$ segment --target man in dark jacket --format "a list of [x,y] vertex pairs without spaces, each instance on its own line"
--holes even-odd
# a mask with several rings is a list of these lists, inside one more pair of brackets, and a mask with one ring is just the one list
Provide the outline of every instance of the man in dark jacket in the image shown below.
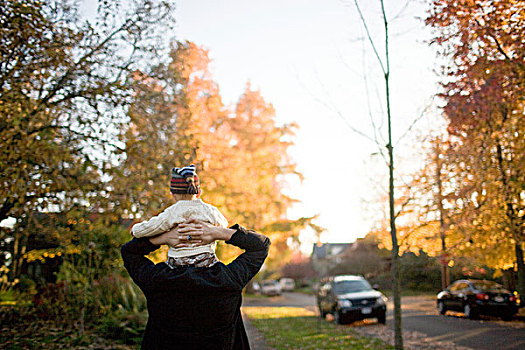
[[[121,251],[125,266],[133,280],[146,295],[149,317],[142,343],[142,349],[200,349],[250,349],[240,311],[242,300],[242,290],[260,269],[269,251],[270,239],[236,224],[230,228],[213,227],[201,222],[193,221],[161,235],[149,238],[135,238],[122,246]],[[227,266],[220,262],[210,267],[179,266],[172,268],[165,263],[155,264],[145,256],[165,244],[176,246],[189,242],[197,242],[208,243],[217,239],[246,250]]]

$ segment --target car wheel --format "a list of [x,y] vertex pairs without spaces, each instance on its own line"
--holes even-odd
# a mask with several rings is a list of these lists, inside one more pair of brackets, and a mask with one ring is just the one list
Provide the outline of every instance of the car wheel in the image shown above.
[[468,303],[464,305],[464,309],[463,310],[466,318],[470,319],[474,319],[476,318],[476,314],[475,312],[470,305]]
[[384,324],[382,325],[386,324],[386,312],[381,313],[377,318],[378,320],[379,325],[380,324]]
[[447,311],[446,307],[443,301],[439,301],[437,306],[438,310],[441,315],[444,315]]
[[507,321],[511,321],[513,317],[513,314],[509,313],[506,313],[501,316],[502,320]]

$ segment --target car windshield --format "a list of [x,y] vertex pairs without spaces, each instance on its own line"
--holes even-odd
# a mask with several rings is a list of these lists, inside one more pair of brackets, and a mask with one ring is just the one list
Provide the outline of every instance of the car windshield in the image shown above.
[[337,294],[342,294],[358,292],[370,290],[372,289],[368,282],[363,280],[356,280],[352,281],[344,281],[336,282],[334,285],[334,293]]
[[472,283],[475,289],[487,292],[509,293],[510,292],[501,286],[501,285],[494,282],[488,281],[479,281]]

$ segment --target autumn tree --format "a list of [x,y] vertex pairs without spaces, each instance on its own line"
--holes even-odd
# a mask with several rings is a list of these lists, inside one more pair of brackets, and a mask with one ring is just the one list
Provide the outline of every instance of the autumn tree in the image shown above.
[[451,239],[449,230],[453,219],[450,215],[448,203],[454,195],[453,180],[453,175],[449,169],[451,152],[450,151],[450,142],[442,135],[438,135],[424,141],[424,166],[413,174],[411,181],[404,190],[410,192],[406,195],[411,199],[407,209],[403,213],[405,225],[399,228],[401,250],[409,250],[417,255],[420,250],[432,256],[440,256],[442,287],[444,290],[450,283],[448,265],[450,257],[450,248],[446,242]]
[[333,274],[354,274],[361,275],[368,279],[372,279],[388,270],[388,266],[391,259],[391,253],[385,249],[379,248],[377,237],[372,234],[370,234],[363,238],[357,239],[354,243],[341,254],[341,263],[334,267],[330,273]]
[[448,122],[448,130],[455,140],[453,170],[457,178],[455,183],[457,199],[454,203],[454,211],[464,219],[455,227],[464,235],[463,248],[482,255],[493,266],[504,267],[512,250],[518,273],[518,289],[522,296],[525,292],[525,266],[523,258],[525,223],[525,204],[524,200],[525,164],[522,155],[525,148],[524,128],[525,48],[522,43],[525,32],[525,3],[518,1],[448,1],[433,1],[426,23],[435,29],[436,36],[433,42],[439,46],[442,54],[451,58],[450,63],[444,67],[445,79],[441,96],[445,102],[444,113]]
[[291,139],[295,125],[289,125],[277,126],[275,119],[275,111],[272,105],[266,102],[260,92],[252,89],[248,83],[244,92],[238,100],[233,117],[228,122],[231,133],[232,152],[234,160],[232,167],[236,169],[235,173],[224,174],[222,181],[231,185],[228,192],[221,195],[226,204],[226,210],[234,220],[245,222],[247,226],[268,234],[272,240],[273,250],[270,254],[273,258],[286,251],[286,240],[294,230],[294,222],[286,220],[286,211],[293,204],[294,200],[283,193],[283,189],[286,183],[286,175],[296,174],[294,165],[289,158],[287,150],[291,144]]
[[[159,65],[148,72],[134,72],[135,90],[128,114],[130,123],[122,134],[122,142],[126,145],[121,155],[122,161],[114,175],[112,187],[123,213],[136,218],[145,218],[157,213],[171,202],[168,187],[170,170],[172,166],[193,163],[197,166],[203,192],[202,198],[220,209],[231,223],[237,222],[270,235],[273,241],[272,256],[269,260],[276,267],[290,255],[286,239],[297,236],[300,230],[311,223],[312,218],[289,220],[286,216],[286,211],[294,201],[283,193],[287,176],[299,176],[295,170],[295,166],[288,156],[295,125],[276,125],[275,110],[264,99],[259,91],[254,90],[248,85],[233,111],[224,106],[217,83],[213,79],[208,69],[209,62],[208,51],[190,42],[174,43],[168,63]],[[219,250],[221,257],[226,260],[237,254],[221,244]]]
[[[124,7],[118,2],[100,1],[97,14],[92,20],[83,19],[79,13],[79,4],[64,0],[45,1],[29,0],[1,0],[0,22],[2,26],[0,37],[0,140],[1,147],[0,158],[1,179],[0,184],[0,221],[9,217],[26,220],[34,211],[65,211],[77,205],[94,206],[97,198],[107,196],[103,175],[110,159],[108,154],[119,146],[115,141],[131,91],[127,78],[128,73],[147,60],[155,60],[162,46],[156,28],[171,28],[172,20],[170,2],[143,0],[131,1]],[[27,239],[24,232],[18,230],[13,234],[19,250],[13,252],[15,257],[19,256]]]
[[303,255],[299,253],[295,253],[292,257],[289,262],[284,265],[281,270],[281,276],[286,277],[293,278],[296,282],[296,286],[300,286],[301,283],[306,283],[310,279],[314,278],[318,275],[313,268],[312,263],[310,258]]
[[[524,272],[523,255],[525,224],[523,213],[525,206],[523,199],[523,184],[525,180],[525,164],[521,156],[525,147],[523,135],[525,131],[523,123],[523,93],[508,88],[507,84],[519,84],[512,75],[511,71],[499,71],[495,70],[485,70],[487,75],[484,81],[474,80],[476,86],[471,86],[471,93],[467,95],[458,94],[448,100],[445,112],[450,121],[450,128],[457,141],[454,147],[454,171],[457,187],[454,205],[455,215],[462,218],[455,229],[463,232],[464,242],[459,246],[481,258],[491,267],[500,268],[508,268],[511,261],[515,262],[520,277]],[[514,259],[510,259],[509,254],[514,251]],[[522,76],[519,80],[524,81]]]
[[120,153],[121,161],[114,171],[112,184],[115,206],[122,214],[135,218],[154,215],[162,210],[170,204],[169,182],[171,168],[192,163],[198,165],[204,189],[207,187],[200,156],[204,153],[204,159],[221,153],[225,149],[219,146],[227,143],[220,131],[213,129],[227,117],[217,86],[211,78],[208,69],[209,60],[207,51],[190,42],[174,42],[169,57],[169,61],[132,74],[134,94],[128,112],[129,121],[120,136],[121,142],[125,145]]

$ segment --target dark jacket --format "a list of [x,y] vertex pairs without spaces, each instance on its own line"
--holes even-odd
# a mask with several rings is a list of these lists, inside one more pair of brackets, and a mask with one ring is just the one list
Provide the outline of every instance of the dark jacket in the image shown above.
[[220,262],[209,268],[184,266],[172,269],[164,262],[156,264],[144,256],[160,247],[151,243],[148,238],[135,238],[122,246],[121,251],[125,266],[133,280],[146,295],[149,317],[142,343],[142,349],[200,349],[250,349],[240,311],[242,299],[241,291],[260,269],[269,252],[270,240],[266,237],[236,225],[231,227],[235,232],[227,243],[245,250],[246,251],[227,266]]

